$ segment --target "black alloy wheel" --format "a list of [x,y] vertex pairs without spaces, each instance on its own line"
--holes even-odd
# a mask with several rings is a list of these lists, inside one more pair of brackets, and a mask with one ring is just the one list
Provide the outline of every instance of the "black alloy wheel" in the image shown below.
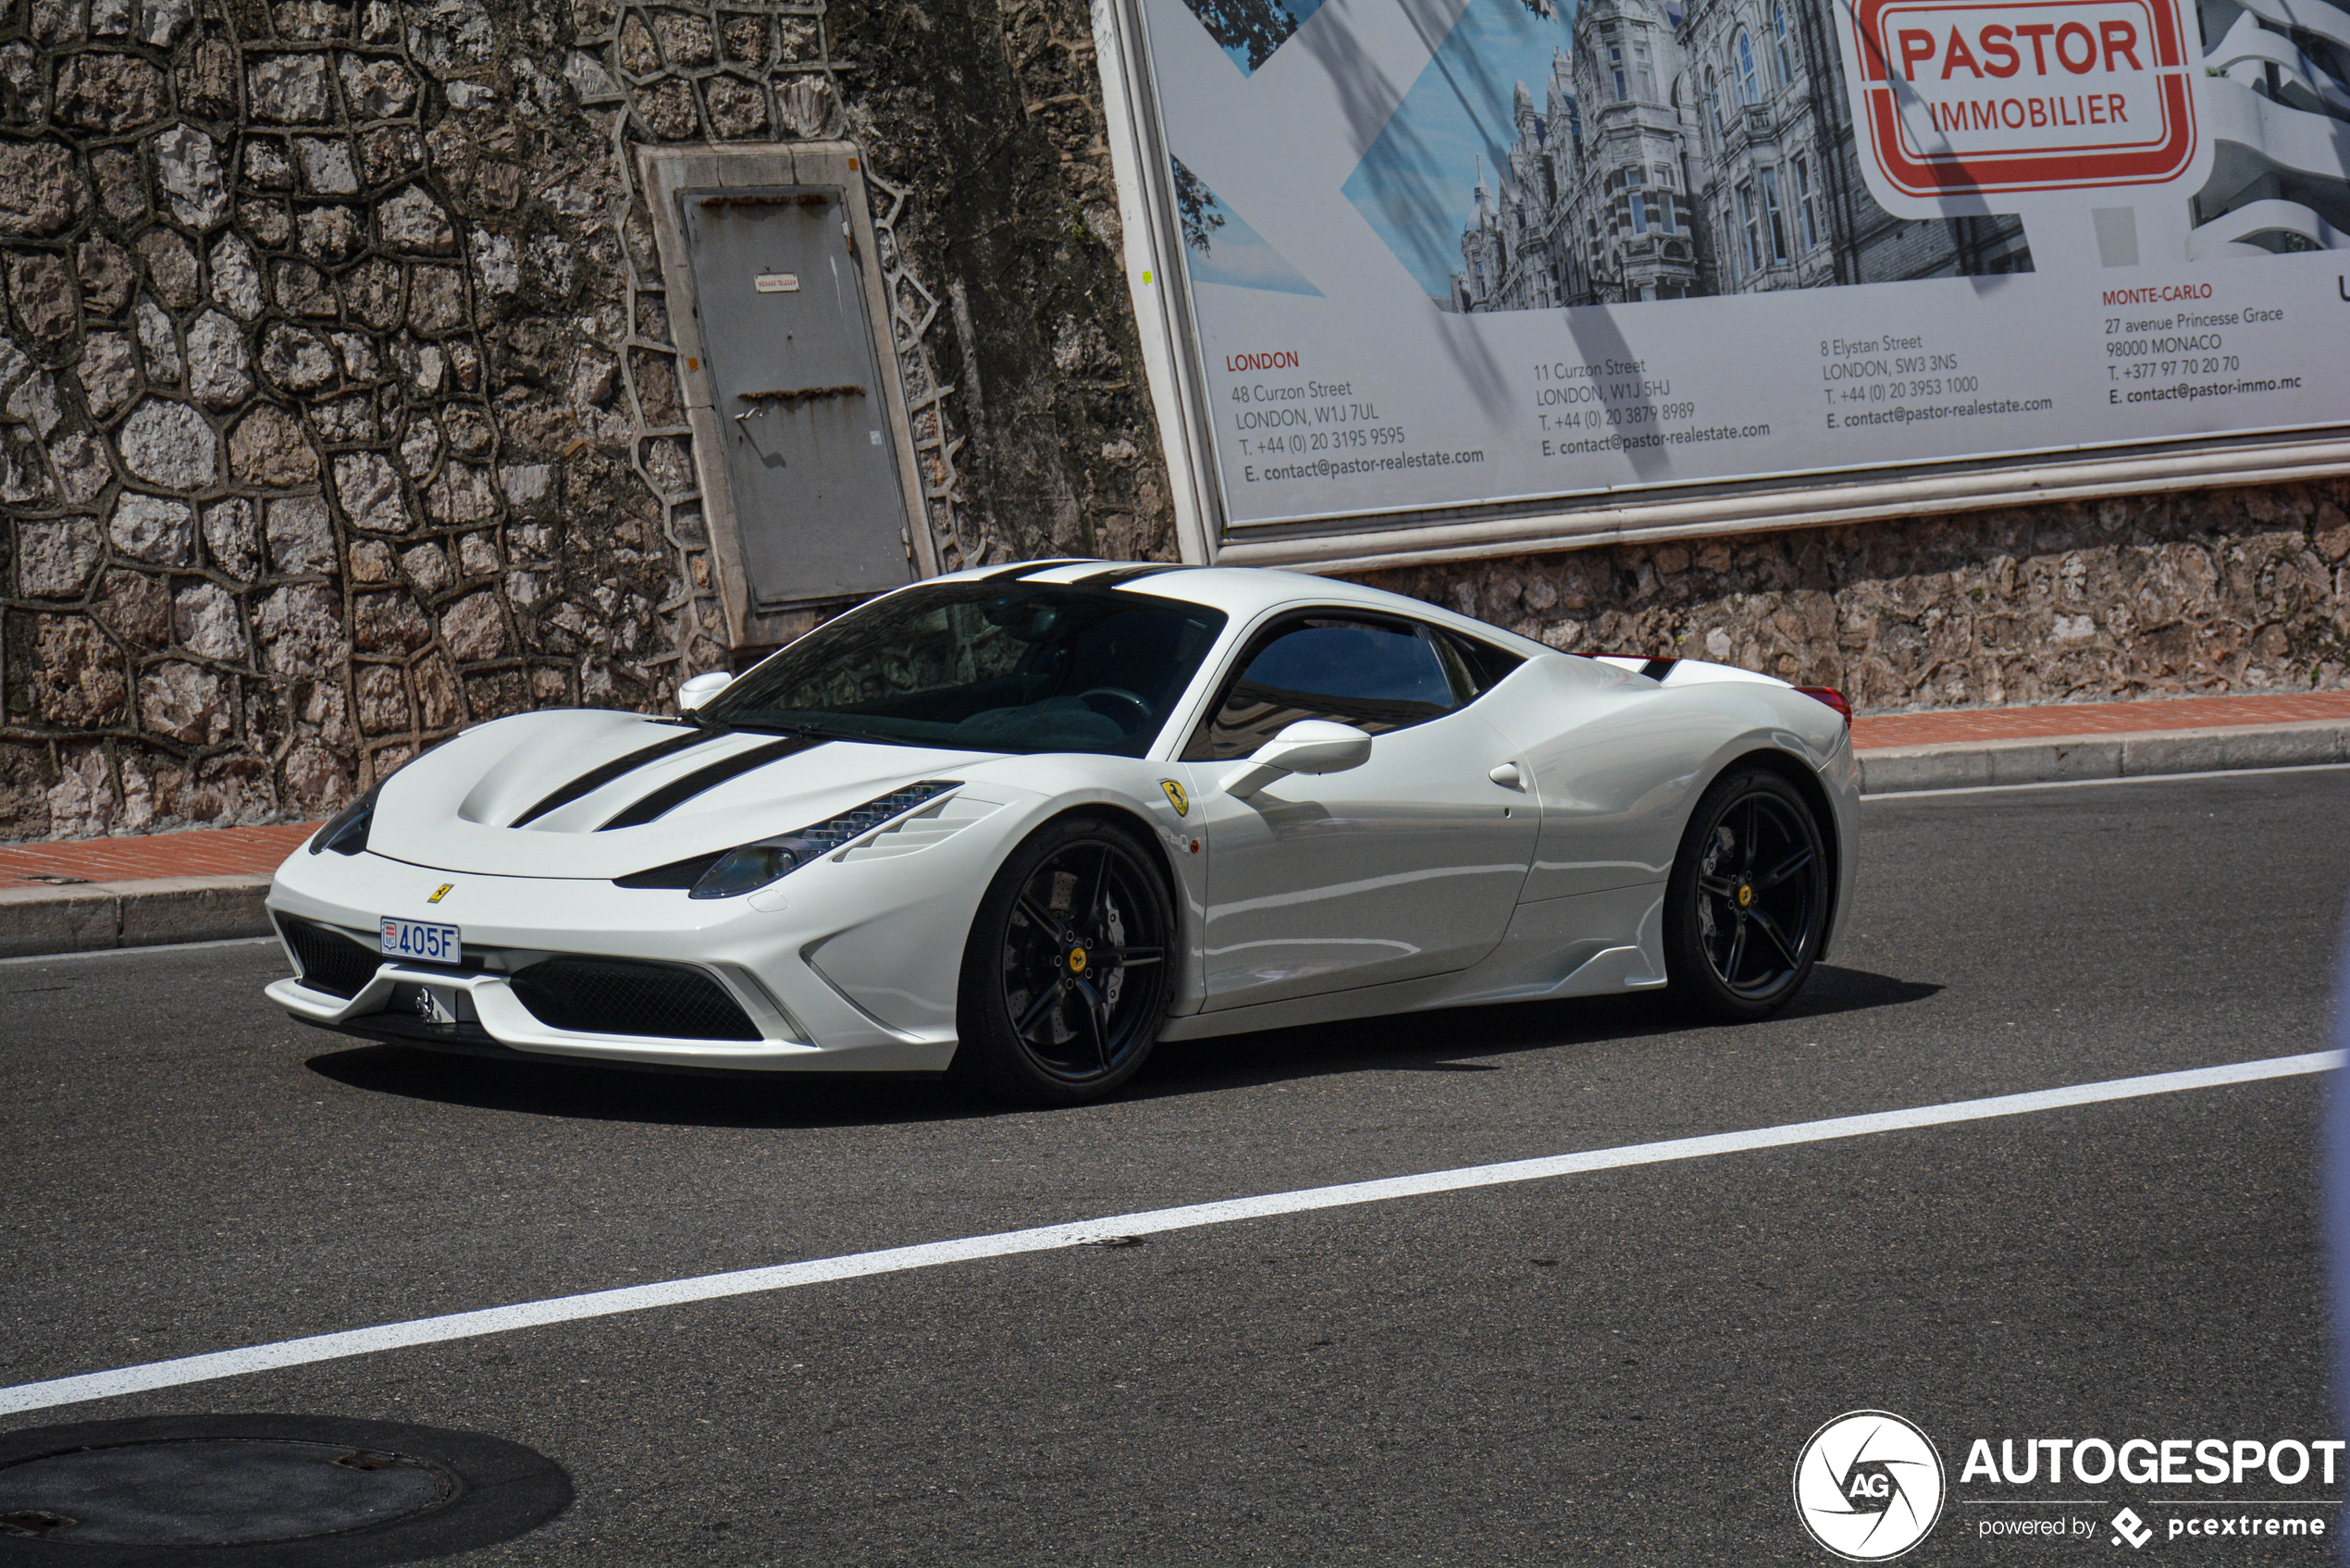
[[959,1047],[949,1075],[995,1097],[1051,1105],[1075,1104],[1108,1093],[1136,1072],[1156,1039],[1169,1003],[1172,910],[1164,880],[1148,847],[1134,833],[1109,821],[1074,817],[1048,824],[1013,850],[983,899],[965,952],[959,1003]]
[[1831,895],[1827,849],[1813,810],[1793,784],[1775,772],[1750,768],[1726,772],[1701,797],[1684,836],[1667,888],[1664,938],[1672,990],[1686,1007],[1702,1016],[1729,1022],[1764,1018],[1792,1000],[1811,974],[1824,939]]

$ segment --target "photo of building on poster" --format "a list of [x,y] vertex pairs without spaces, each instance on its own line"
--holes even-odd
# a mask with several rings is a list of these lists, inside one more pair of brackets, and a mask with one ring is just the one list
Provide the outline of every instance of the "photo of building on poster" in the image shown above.
[[[2034,271],[2030,236],[2016,214],[1897,218],[1869,192],[1836,31],[1850,23],[1828,0],[1471,0],[1344,186],[1345,194],[1441,311],[1493,313]],[[2189,201],[2188,260],[2344,249],[2350,230],[2350,11],[2327,0],[2199,0],[2204,78],[2197,105],[2215,151],[2210,177]],[[1318,293],[1178,157],[1174,183],[1195,278],[1305,294]],[[1319,0],[1188,0],[1194,15],[1242,71],[1258,70],[1319,8]],[[1923,60],[1928,78],[1978,81],[1995,92],[2027,50],[2054,43],[2052,28],[2041,39],[1997,39]]]

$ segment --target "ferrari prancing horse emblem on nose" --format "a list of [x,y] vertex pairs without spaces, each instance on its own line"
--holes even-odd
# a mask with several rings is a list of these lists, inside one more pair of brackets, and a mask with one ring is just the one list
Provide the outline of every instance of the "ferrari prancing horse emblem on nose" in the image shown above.
[[438,905],[453,888],[453,884],[443,883],[426,899],[427,904]]
[[1161,786],[1169,801],[1178,812],[1179,818],[1188,818],[1188,797],[1183,786],[1176,781],[1169,779],[1160,781]]

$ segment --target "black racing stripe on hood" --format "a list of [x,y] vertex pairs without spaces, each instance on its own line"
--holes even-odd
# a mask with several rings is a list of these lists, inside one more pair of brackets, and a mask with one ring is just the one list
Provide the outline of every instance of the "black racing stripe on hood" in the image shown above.
[[1679,661],[1677,658],[1664,657],[1647,660],[1639,673],[1661,683]]
[[643,797],[601,824],[596,832],[630,827],[650,822],[688,800],[731,780],[776,760],[828,744],[829,737],[794,735],[735,754],[682,777]]
[[516,829],[581,797],[644,765],[706,742],[727,732],[711,729],[675,736],[627,754],[587,772],[553,791],[506,825]]

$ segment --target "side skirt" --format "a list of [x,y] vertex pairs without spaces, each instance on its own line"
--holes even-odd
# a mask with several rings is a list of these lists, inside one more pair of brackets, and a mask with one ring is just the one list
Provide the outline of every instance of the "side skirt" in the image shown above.
[[1177,1041],[1447,1007],[1603,994],[1664,987],[1666,982],[1661,938],[1664,883],[1656,883],[1520,905],[1496,950],[1475,966],[1453,973],[1248,1006],[1208,1011],[1170,1019],[1159,1039]]

